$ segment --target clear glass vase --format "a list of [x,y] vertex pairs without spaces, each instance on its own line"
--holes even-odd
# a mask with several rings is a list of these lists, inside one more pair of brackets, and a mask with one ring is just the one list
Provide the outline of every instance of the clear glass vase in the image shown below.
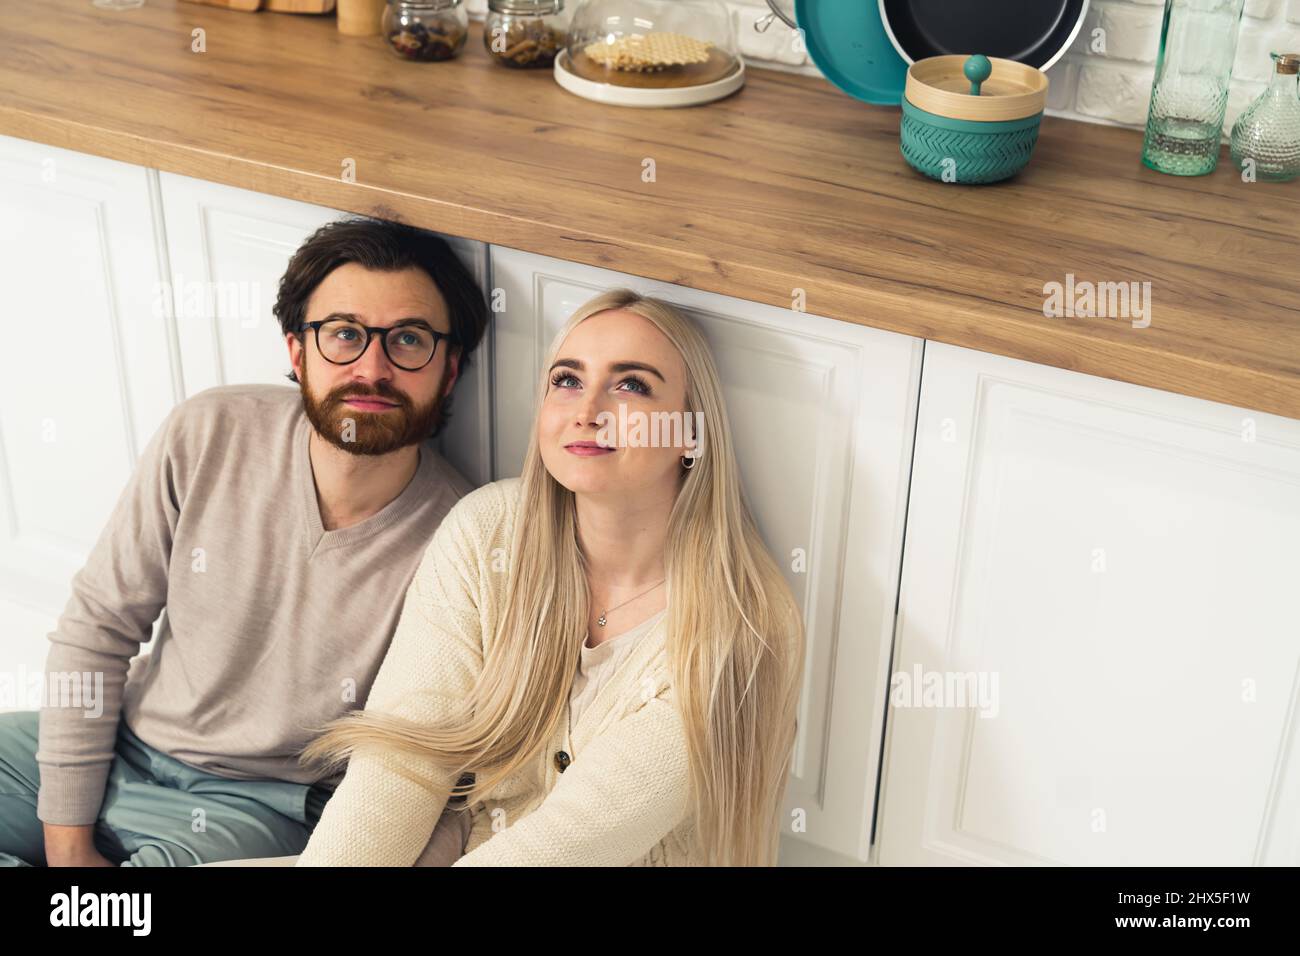
[[1300,53],[1272,53],[1275,67],[1269,87],[1240,115],[1233,127],[1231,138],[1231,158],[1237,168],[1259,180],[1270,181],[1288,181],[1300,177]]
[[1204,175],[1214,170],[1218,161],[1232,65],[1234,59],[1244,0],[1166,0],[1157,60],[1143,148],[1143,164],[1158,171],[1178,175]]

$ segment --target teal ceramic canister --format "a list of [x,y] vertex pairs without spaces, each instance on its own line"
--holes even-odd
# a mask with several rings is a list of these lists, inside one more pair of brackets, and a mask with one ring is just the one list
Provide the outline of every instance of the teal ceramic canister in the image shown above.
[[1016,174],[1028,163],[1037,140],[1047,89],[1047,78],[1040,70],[1014,61],[977,55],[932,57],[915,63],[909,68],[900,124],[900,150],[906,162],[919,172],[936,180],[966,184],[999,182]]

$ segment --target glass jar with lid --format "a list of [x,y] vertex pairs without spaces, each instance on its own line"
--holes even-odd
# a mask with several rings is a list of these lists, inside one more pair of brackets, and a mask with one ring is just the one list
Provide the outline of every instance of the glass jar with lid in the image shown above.
[[426,62],[450,59],[458,54],[465,44],[468,33],[468,16],[462,0],[388,0],[381,22],[382,32],[392,50],[403,59]]
[[1298,53],[1274,54],[1275,71],[1270,85],[1238,118],[1231,132],[1230,156],[1239,170],[1260,180],[1273,181],[1290,181],[1300,176],[1300,57]]
[[484,21],[483,38],[485,47],[496,62],[514,68],[549,68],[566,42],[568,14],[563,0],[489,0],[489,9]]
[[744,65],[738,50],[730,12],[721,0],[579,0],[571,15],[566,48],[555,60],[555,78],[563,88],[592,99],[621,105],[674,106],[706,102],[729,94],[744,84]]

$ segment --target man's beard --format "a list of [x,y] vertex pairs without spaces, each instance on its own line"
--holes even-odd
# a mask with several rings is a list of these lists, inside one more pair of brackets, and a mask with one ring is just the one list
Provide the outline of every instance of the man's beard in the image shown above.
[[[317,402],[308,388],[305,361],[300,376],[300,388],[307,417],[320,436],[331,444],[350,454],[373,456],[383,455],[427,439],[442,422],[444,403],[437,395],[423,408],[414,407],[408,397],[385,384],[370,387],[355,383],[339,387]],[[397,407],[383,411],[367,411],[349,406],[342,400],[347,397],[367,395],[394,403]]]

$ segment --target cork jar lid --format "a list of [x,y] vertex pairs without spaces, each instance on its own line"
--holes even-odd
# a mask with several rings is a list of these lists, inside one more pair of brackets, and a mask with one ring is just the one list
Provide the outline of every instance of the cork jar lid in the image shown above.
[[932,114],[954,119],[995,122],[1026,118],[1043,112],[1049,80],[1039,69],[1016,61],[997,57],[946,55],[916,61],[908,68],[904,95],[913,106]]

